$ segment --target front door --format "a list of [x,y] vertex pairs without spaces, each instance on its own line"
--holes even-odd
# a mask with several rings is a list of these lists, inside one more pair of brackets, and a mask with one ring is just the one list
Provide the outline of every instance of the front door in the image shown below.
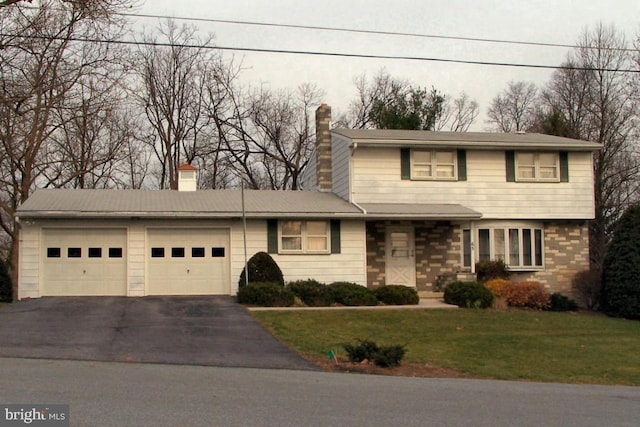
[[415,254],[414,231],[412,227],[393,227],[387,229],[386,238],[386,285],[401,285],[415,287]]

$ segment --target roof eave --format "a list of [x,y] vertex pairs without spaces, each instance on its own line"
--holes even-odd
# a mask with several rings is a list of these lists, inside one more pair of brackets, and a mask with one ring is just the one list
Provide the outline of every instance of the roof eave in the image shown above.
[[399,146],[406,147],[458,148],[482,150],[520,150],[524,149],[533,150],[551,150],[574,151],[597,151],[602,148],[602,144],[592,143],[586,143],[571,145],[565,145],[554,143],[548,143],[512,142],[508,143],[502,142],[481,142],[483,143],[460,141],[443,141],[405,140],[383,141],[375,139],[362,139],[354,138],[351,143],[361,147],[395,148]]

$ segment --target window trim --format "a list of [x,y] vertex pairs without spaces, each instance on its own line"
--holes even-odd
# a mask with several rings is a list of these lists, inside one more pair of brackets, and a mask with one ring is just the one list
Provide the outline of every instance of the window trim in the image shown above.
[[[299,220],[301,219],[288,219],[283,220],[279,220],[277,230],[278,254],[331,254],[332,247],[331,234],[331,223],[329,220],[319,219]],[[301,222],[301,232],[300,236],[301,240],[301,249],[284,249],[283,240],[283,236],[286,237],[290,235],[283,235],[283,222]],[[325,229],[326,245],[325,249],[319,250],[309,249],[308,238],[311,237],[321,237],[318,235],[309,235],[307,232],[307,222],[321,222],[325,224]]]
[[[559,151],[516,151],[514,156],[515,168],[515,178],[516,182],[550,182],[552,183],[561,182],[561,157]],[[545,178],[541,177],[540,154],[553,154],[555,157],[555,178]],[[521,177],[519,172],[520,168],[519,160],[518,160],[521,155],[534,155],[534,162],[533,166],[534,170],[534,176],[531,178],[525,177]]]
[[[504,223],[502,224],[484,224],[476,226],[472,228],[464,227],[461,234],[462,258],[463,267],[468,268],[472,265],[466,265],[467,259],[474,263],[480,262],[480,230],[489,230],[489,260],[501,259],[496,255],[495,230],[503,230],[503,235],[504,253],[502,258],[510,271],[542,271],[546,269],[545,244],[545,240],[544,227],[540,224]],[[510,230],[517,230],[518,236],[518,251],[519,265],[511,265],[510,260],[511,253]],[[529,230],[530,241],[529,244],[529,255],[531,259],[531,265],[524,265],[525,256],[524,243],[525,239],[523,230]],[[466,232],[470,233],[471,239],[471,246],[473,253],[473,259],[465,252],[464,235]],[[540,242],[540,252],[539,254],[540,264],[537,264],[538,258],[537,247]]]
[[[410,149],[410,179],[416,181],[458,181],[458,164],[459,156],[457,150],[453,149]],[[429,176],[416,176],[416,162],[413,154],[420,152],[429,152],[431,160],[430,159],[431,175]],[[453,166],[453,171],[451,176],[444,177],[437,175],[437,169],[438,165],[437,158],[437,153],[447,153],[452,155],[453,163],[443,163],[440,165]]]

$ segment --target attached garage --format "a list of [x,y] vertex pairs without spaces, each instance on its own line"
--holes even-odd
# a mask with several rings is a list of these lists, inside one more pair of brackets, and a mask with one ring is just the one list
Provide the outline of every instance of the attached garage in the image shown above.
[[206,228],[188,229],[162,229],[148,228],[147,233],[147,295],[228,295],[230,291],[229,256],[229,229]]
[[115,296],[127,294],[127,230],[123,228],[88,229],[68,228],[52,228],[42,230],[43,240],[42,248],[43,276],[41,295],[46,296]]

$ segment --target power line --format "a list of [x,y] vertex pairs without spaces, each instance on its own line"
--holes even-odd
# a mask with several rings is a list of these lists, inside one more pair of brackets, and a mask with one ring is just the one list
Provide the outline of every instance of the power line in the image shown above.
[[[133,17],[159,19],[171,19],[198,22],[216,23],[257,26],[283,28],[314,30],[367,34],[393,36],[424,38],[491,43],[523,45],[532,46],[562,48],[581,48],[582,46],[567,44],[537,42],[497,39],[480,38],[456,36],[451,36],[431,34],[386,31],[357,29],[338,27],[316,26],[289,24],[257,22],[253,21],[229,20],[206,18],[183,17],[162,15],[127,13],[122,13],[119,15]],[[610,48],[606,47],[602,50],[608,50],[632,52],[637,52],[637,49],[627,48]]]
[[160,42],[125,40],[104,40],[92,38],[70,38],[12,34],[0,33],[0,37],[5,37],[29,39],[35,39],[94,43],[160,47],[179,47],[200,49],[244,52],[320,56],[389,60],[401,60],[435,62],[490,66],[543,69],[560,69],[567,70],[640,73],[640,70],[626,69],[616,69],[583,67],[564,65],[519,64],[515,63],[468,60],[440,58],[406,56],[328,52],[301,50],[270,49],[226,46],[214,46],[206,44],[179,44],[164,42]]

